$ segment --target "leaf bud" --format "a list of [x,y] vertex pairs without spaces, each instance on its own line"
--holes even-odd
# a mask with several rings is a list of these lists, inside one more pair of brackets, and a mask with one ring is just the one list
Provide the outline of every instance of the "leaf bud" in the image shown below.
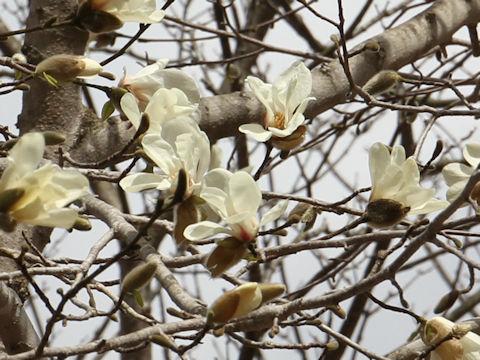
[[334,351],[338,349],[339,348],[339,344],[338,341],[334,340],[334,341],[329,342],[326,344],[325,345],[325,349],[328,351]]
[[82,216],[78,216],[75,221],[75,222],[72,227],[74,229],[81,231],[87,231],[91,230],[92,226],[88,218]]
[[383,70],[371,77],[363,87],[362,89],[366,92],[371,95],[375,95],[383,93],[391,89],[395,85],[399,82],[403,80],[399,74],[394,71],[388,70]]
[[347,317],[345,310],[338,305],[330,305],[325,307],[330,310],[336,315],[340,318],[342,319],[346,319],[346,315]]
[[157,270],[158,264],[154,259],[149,261],[141,264],[133,268],[124,278],[121,285],[121,289],[122,293],[129,293],[133,291],[141,288],[147,284],[151,279]]

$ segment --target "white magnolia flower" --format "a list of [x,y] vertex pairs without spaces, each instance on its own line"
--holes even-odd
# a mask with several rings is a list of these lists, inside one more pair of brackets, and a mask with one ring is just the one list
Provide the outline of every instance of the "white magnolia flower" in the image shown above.
[[303,123],[304,119],[303,113],[310,101],[316,99],[313,97],[309,97],[312,87],[312,78],[311,73],[302,62],[295,62],[276,79],[273,85],[265,83],[258,78],[251,76],[247,77],[246,81],[259,101],[266,107],[266,113],[263,122],[263,126],[255,123],[241,125],[239,128],[240,131],[251,136],[256,140],[262,142],[268,141],[272,137],[283,138],[289,136]]
[[157,4],[157,0],[83,0],[87,1],[92,9],[107,12],[116,17],[123,22],[154,23],[161,21],[165,15],[164,11],[156,9]]
[[442,209],[448,206],[448,202],[433,198],[435,190],[423,188],[419,184],[420,176],[417,164],[413,157],[406,158],[405,151],[403,147],[399,145],[394,146],[391,152],[383,143],[376,143],[370,149],[369,164],[372,183],[372,190],[367,211],[371,223],[380,227],[393,225],[399,221],[407,214],[423,214]]
[[187,198],[192,194],[198,193],[204,174],[208,170],[210,161],[210,144],[207,136],[204,132],[200,130],[196,122],[190,118],[185,117],[172,121],[168,121],[162,126],[160,134],[148,134],[143,137],[142,142],[143,149],[148,156],[162,171],[161,173],[139,173],[127,176],[120,181],[120,186],[125,190],[131,192],[136,192],[148,189],[152,189],[165,190],[170,189],[172,193],[175,191],[177,176],[180,169],[184,169],[187,175],[187,189],[185,193],[185,198]]
[[453,333],[455,337],[443,343],[431,352],[430,356],[430,360],[480,360],[480,336],[470,331],[468,331],[469,327],[468,323],[464,323],[456,324],[442,317],[435,317],[426,322],[422,335],[422,339],[427,346],[431,346],[436,344],[446,337]]
[[[452,163],[447,165],[443,168],[442,173],[446,182],[449,186],[447,193],[447,200],[450,202],[454,201],[460,194],[463,190],[470,177],[475,171],[476,168],[480,162],[480,143],[469,143],[463,150],[463,154],[465,159],[470,166],[459,163]],[[476,186],[472,192],[471,196],[476,200],[480,199],[479,187]]]
[[205,186],[201,191],[200,195],[228,225],[228,227],[223,226],[215,222],[209,221],[204,221],[191,225],[186,228],[184,233],[185,237],[191,240],[200,240],[219,233],[225,233],[230,235],[241,241],[248,242],[256,238],[259,227],[280,217],[285,211],[288,204],[287,201],[281,201],[266,213],[259,222],[257,213],[260,205],[262,196],[257,184],[254,180],[251,175],[243,171],[232,173],[224,169],[213,169],[206,174],[204,180]]
[[141,110],[143,111],[154,94],[158,89],[163,88],[169,89],[176,88],[183,91],[191,103],[199,103],[200,99],[199,89],[194,79],[184,72],[177,69],[165,69],[168,59],[161,59],[155,63],[146,67],[141,70],[134,76],[127,76],[126,72],[119,85],[134,94],[138,101]]
[[0,197],[7,191],[17,189],[22,192],[18,199],[5,211],[18,222],[36,225],[55,227],[71,228],[78,216],[77,211],[64,207],[87,193],[89,184],[87,178],[74,170],[64,170],[49,162],[37,169],[42,159],[45,147],[44,135],[38,133],[29,133],[22,136],[11,150],[8,157],[8,165],[0,180]]
[[[197,105],[190,102],[186,94],[181,90],[177,88],[168,89],[164,88],[159,88],[152,96],[145,109],[144,113],[148,116],[150,125],[147,133],[153,133],[160,134],[162,131],[162,125],[168,121],[175,118],[180,117],[190,116],[194,118],[198,117],[197,110]],[[131,93],[127,93],[121,97],[120,103],[121,109],[137,130],[142,119],[142,113],[135,96]]]

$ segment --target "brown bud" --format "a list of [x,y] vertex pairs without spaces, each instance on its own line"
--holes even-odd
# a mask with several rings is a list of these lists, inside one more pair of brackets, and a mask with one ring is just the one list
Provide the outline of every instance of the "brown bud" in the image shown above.
[[434,313],[436,314],[441,313],[447,310],[452,307],[458,298],[460,294],[459,290],[454,289],[442,297],[434,309]]
[[147,284],[151,279],[157,270],[158,264],[154,259],[149,261],[141,264],[132,269],[124,278],[121,285],[121,289],[122,293],[128,293],[133,291],[139,289]]

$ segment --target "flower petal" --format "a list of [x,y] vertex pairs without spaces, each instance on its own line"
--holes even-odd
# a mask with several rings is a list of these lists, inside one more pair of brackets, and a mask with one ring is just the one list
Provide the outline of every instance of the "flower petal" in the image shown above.
[[447,184],[451,186],[460,181],[464,181],[469,179],[472,174],[474,173],[474,169],[463,164],[459,163],[450,163],[445,166],[442,170],[442,174]]
[[154,174],[148,173],[138,173],[127,176],[121,180],[119,184],[122,188],[124,190],[128,192],[137,192],[149,189],[157,189],[161,190],[168,189],[171,185],[167,179]]
[[188,226],[187,226],[184,232],[184,236],[188,239],[193,241],[197,240],[201,240],[209,237],[219,233],[225,233],[229,234],[231,233],[230,229],[224,227],[216,223],[209,221],[202,221]]
[[463,154],[466,161],[473,167],[477,167],[480,162],[480,143],[468,143],[463,150]]
[[283,214],[284,214],[287,208],[288,204],[288,200],[284,200],[279,202],[273,207],[268,211],[265,213],[260,222],[260,226],[262,226],[277,219]]
[[251,175],[243,171],[238,171],[232,175],[229,184],[229,195],[235,209],[236,213],[248,212],[253,215],[257,213],[262,197],[261,192],[257,184]]
[[256,140],[260,142],[265,142],[267,141],[271,138],[272,134],[271,132],[266,130],[260,125],[256,123],[251,123],[247,124],[244,124],[239,127],[239,131],[248,135],[252,137]]

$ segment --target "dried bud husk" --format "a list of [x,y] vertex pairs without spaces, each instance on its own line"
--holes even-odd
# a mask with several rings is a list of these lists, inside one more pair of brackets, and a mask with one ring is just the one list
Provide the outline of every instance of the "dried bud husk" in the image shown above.
[[303,141],[305,137],[306,130],[306,126],[300,125],[291,135],[284,137],[271,137],[271,143],[274,147],[284,151],[288,151],[293,149],[299,146]]
[[4,213],[0,212],[0,229],[5,232],[13,232],[15,229],[17,223],[15,219],[6,213]]
[[13,206],[18,200],[20,200],[25,193],[25,190],[21,188],[15,188],[11,189],[8,189],[1,192],[0,193],[0,213],[7,213]]
[[84,1],[80,6],[75,17],[76,23],[85,29],[93,33],[99,33],[110,32],[118,29],[123,26],[123,22],[117,17],[107,12],[92,8],[90,1]]
[[208,257],[206,262],[206,266],[211,273],[211,277],[218,277],[241,260],[245,255],[247,248],[248,244],[244,242],[238,240],[234,238],[227,238],[227,239],[220,241],[217,246]]
[[189,240],[185,238],[184,233],[186,227],[199,221],[199,212],[194,199],[193,198],[189,198],[176,206],[174,214],[175,217],[174,222],[174,234],[175,240],[178,245],[184,242],[188,242]]
[[334,351],[338,349],[339,345],[338,341],[335,340],[330,342],[326,344],[325,345],[325,349],[328,351]]
[[188,176],[184,168],[180,169],[177,175],[176,182],[176,186],[173,198],[173,203],[178,203],[182,202],[187,194],[188,180]]
[[307,203],[299,202],[290,213],[287,218],[287,222],[296,223],[301,222],[305,224],[305,230],[309,230],[314,224],[318,213],[317,209],[312,205]]
[[147,284],[151,279],[157,270],[158,264],[154,259],[149,261],[141,264],[132,269],[124,278],[122,282],[121,287],[122,293],[129,293],[135,290],[139,289]]
[[63,135],[59,133],[51,131],[45,131],[41,134],[43,134],[45,141],[45,143],[47,146],[56,145],[63,143],[66,139],[67,138]]
[[284,284],[258,284],[258,288],[259,287],[262,294],[262,300],[261,304],[263,305],[271,300],[276,298],[283,294],[285,292],[286,288]]
[[338,316],[339,318],[344,319],[346,318],[346,314],[345,310],[338,305],[330,305],[325,307],[330,310],[334,313],[334,314]]
[[370,202],[367,206],[366,213],[366,217],[368,224],[374,227],[381,228],[389,227],[394,225],[400,222],[405,216],[409,212],[410,208],[409,207],[405,207],[400,203],[394,200],[388,199],[378,199]]
[[260,306],[262,299],[262,294],[257,283],[253,282],[249,283],[243,284],[234,289],[225,293],[212,304],[207,313],[207,323],[223,323],[236,318],[243,317]]
[[455,289],[453,290],[442,297],[434,309],[434,313],[436,314],[441,313],[447,310],[452,307],[458,298],[460,294],[461,293],[457,290]]
[[81,231],[87,231],[91,230],[92,226],[88,218],[82,216],[78,216],[73,225],[72,228]]
[[403,80],[399,74],[394,71],[386,70],[379,72],[369,79],[362,89],[370,95],[374,95],[383,93],[391,89],[395,85],[399,82]]
[[47,74],[55,79],[56,81],[65,82],[71,81],[80,76],[92,76],[101,73],[103,69],[99,63],[91,59],[89,59],[83,56],[70,55],[66,54],[61,54],[49,57],[39,63],[36,68],[35,73],[38,76],[43,76],[43,74]]

